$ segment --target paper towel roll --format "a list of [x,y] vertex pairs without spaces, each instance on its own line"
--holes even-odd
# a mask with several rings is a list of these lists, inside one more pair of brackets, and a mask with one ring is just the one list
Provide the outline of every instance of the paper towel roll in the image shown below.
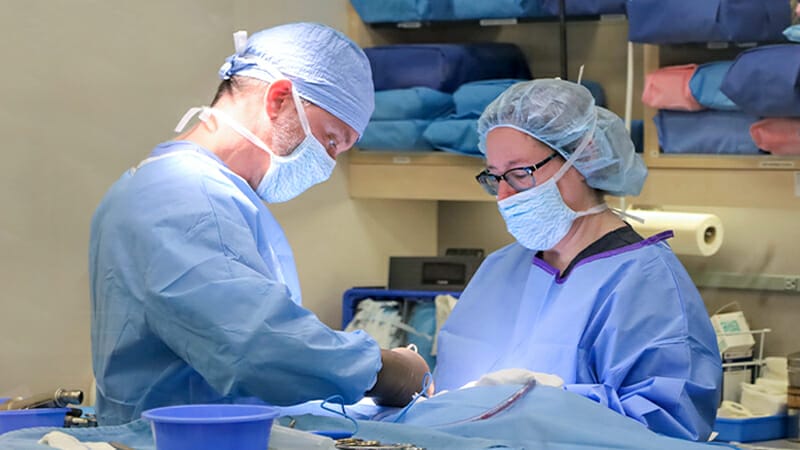
[[627,214],[644,219],[645,223],[640,223],[634,220],[630,220],[631,225],[640,234],[646,237],[671,229],[675,235],[668,243],[676,254],[710,256],[717,252],[723,242],[723,225],[717,216],[710,214],[641,210],[627,210]]

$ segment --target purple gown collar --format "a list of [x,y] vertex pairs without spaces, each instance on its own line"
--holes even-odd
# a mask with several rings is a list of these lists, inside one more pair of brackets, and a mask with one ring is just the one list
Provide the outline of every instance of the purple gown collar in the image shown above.
[[[647,246],[652,245],[670,238],[674,236],[673,230],[668,230],[654,235],[641,241],[615,249],[596,254],[581,260],[575,264],[570,272],[571,274],[578,267],[582,265],[587,264],[593,261],[610,257],[639,249]],[[556,282],[560,284],[564,283],[569,276],[562,277],[557,269],[539,257],[534,255],[532,263],[546,272],[556,277]]]

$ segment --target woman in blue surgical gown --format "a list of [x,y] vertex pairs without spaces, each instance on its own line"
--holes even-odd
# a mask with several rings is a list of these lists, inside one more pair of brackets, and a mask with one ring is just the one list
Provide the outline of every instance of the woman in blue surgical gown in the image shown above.
[[604,204],[603,195],[639,195],[647,173],[619,117],[595,104],[587,89],[567,81],[543,79],[515,84],[491,104],[479,119],[480,147],[486,158],[486,170],[476,177],[483,187],[498,200],[498,208],[516,242],[490,255],[472,279],[440,333],[435,381],[438,390],[455,389],[487,373],[512,367],[559,375],[568,391],[588,397],[665,435],[704,441],[711,432],[720,395],[721,365],[716,339],[700,295],[668,244],[671,231],[643,238]]

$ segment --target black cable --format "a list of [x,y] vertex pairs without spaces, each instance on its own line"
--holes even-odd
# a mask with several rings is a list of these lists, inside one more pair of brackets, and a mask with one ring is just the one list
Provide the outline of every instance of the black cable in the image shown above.
[[566,12],[566,0],[559,0],[559,20],[560,42],[560,52],[561,74],[561,79],[568,80],[567,44]]

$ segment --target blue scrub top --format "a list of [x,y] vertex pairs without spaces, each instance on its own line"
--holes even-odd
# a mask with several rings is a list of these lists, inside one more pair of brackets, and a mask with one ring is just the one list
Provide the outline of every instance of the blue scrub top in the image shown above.
[[174,404],[253,402],[289,405],[339,394],[348,402],[357,402],[374,384],[381,366],[379,345],[364,332],[343,333],[328,328],[311,312],[301,306],[300,290],[292,253],[281,228],[247,182],[229,170],[213,153],[190,142],[178,141],[158,145],[148,160],[127,172],[111,187],[94,214],[91,227],[89,265],[92,307],[92,341],[94,373],[97,381],[97,410],[99,422],[104,425],[124,423],[138,418],[145,409]]
[[520,368],[557,375],[564,379],[567,390],[586,396],[663,434],[703,441],[711,432],[720,396],[722,373],[716,338],[701,297],[682,265],[664,241],[672,232],[666,232],[634,244],[592,256],[577,263],[567,277],[561,277],[557,270],[536,256],[534,252],[514,243],[490,255],[471,280],[439,335],[435,380],[437,390],[452,390],[493,371],[509,368]]

